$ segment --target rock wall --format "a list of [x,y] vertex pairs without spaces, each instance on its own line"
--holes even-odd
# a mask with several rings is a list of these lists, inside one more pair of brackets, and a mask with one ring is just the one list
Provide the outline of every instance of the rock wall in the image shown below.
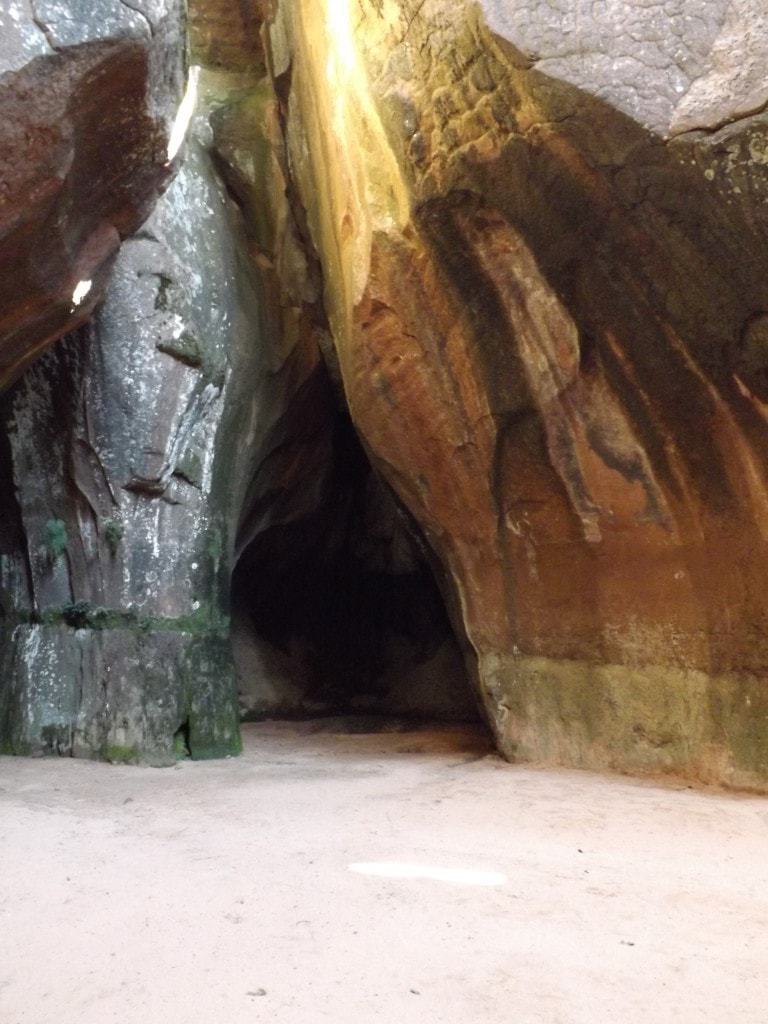
[[[249,713],[378,706],[435,706],[429,691],[456,692],[463,654],[501,752],[512,760],[681,775],[764,790],[768,784],[767,573],[768,362],[766,13],[758,0],[705,0],[694,17],[684,0],[560,4],[429,0],[196,0],[190,8],[191,68],[182,105],[178,9],[162,0],[98,6],[98,27],[82,5],[15,0],[0,89],[9,128],[10,169],[0,178],[12,227],[0,230],[0,260],[19,269],[0,286],[2,379],[11,380],[51,339],[89,316],[115,262],[105,302],[89,323],[34,366],[8,395],[1,465],[4,643],[0,733],[9,747],[167,761],[179,744],[200,756],[237,749],[234,668],[226,637],[235,564],[241,703]],[[200,95],[188,159],[149,221],[117,253],[168,178],[195,87]],[[121,92],[111,119],[97,102],[100,81]],[[348,413],[361,445],[342,443],[338,426]]]
[[273,75],[290,80],[286,131],[294,179],[323,268],[326,301],[352,418],[380,470],[424,531],[445,571],[456,625],[475,649],[477,682],[503,754],[513,759],[635,771],[673,771],[709,781],[763,787],[768,776],[768,689],[766,685],[766,429],[764,337],[768,297],[765,261],[768,133],[761,4],[706,3],[700,18],[689,18],[685,3],[582,5],[449,4],[312,2],[280,3],[269,31]]
[[133,5],[114,0],[9,0],[0,10],[0,268],[0,388],[6,387],[54,340],[87,320],[102,295],[121,240],[139,227],[170,178],[182,129],[185,44],[182,0],[138,0]]
[[[189,70],[198,103],[184,163],[148,221],[120,248],[103,302],[88,325],[63,340],[30,369],[5,398],[5,434],[6,520],[0,583],[4,597],[0,731],[4,749],[16,752],[52,752],[163,764],[186,752],[197,758],[237,753],[239,746],[237,691],[229,640],[230,576],[244,531],[243,508],[252,514],[261,491],[268,491],[259,514],[268,520],[284,486],[291,490],[292,506],[276,513],[283,517],[301,513],[301,494],[313,490],[310,478],[293,487],[285,466],[270,467],[272,454],[290,434],[291,403],[325,373],[309,329],[286,335],[265,299],[263,274],[253,249],[253,230],[226,184],[227,156],[216,148],[211,114],[256,145],[254,123],[238,107],[255,82],[253,72],[195,65]],[[317,475],[323,475],[322,447],[315,445]]]
[[[359,708],[465,717],[477,714],[465,684],[463,663],[428,572],[412,553],[405,569],[386,545],[375,569],[377,581],[397,580],[384,616],[370,581],[370,529],[353,518],[367,489],[366,518],[376,518],[391,501],[388,489],[377,486],[339,403],[320,349],[331,350],[317,261],[291,197],[278,96],[269,77],[251,9],[205,3],[192,6],[187,121],[192,122],[177,175],[150,216],[114,257],[105,296],[88,323],[40,358],[5,396],[2,412],[2,529],[0,535],[0,746],[14,753],[49,753],[164,764],[186,754],[199,758],[237,753],[239,716],[348,710],[360,690]],[[421,629],[386,622],[409,585],[414,609],[425,593],[433,611],[420,613]],[[365,625],[348,627],[347,620],[366,580]],[[235,600],[234,659],[230,637],[232,572],[242,562]],[[290,548],[279,543],[280,534],[292,536]],[[275,627],[275,606],[286,620]]]
[[[16,490],[26,543],[3,583],[17,598],[9,619],[14,641],[6,649],[5,732],[14,750],[51,747],[61,752],[101,751],[113,759],[172,760],[174,733],[187,731],[197,755],[234,750],[237,732],[225,621],[232,525],[228,489],[219,480],[222,460],[230,461],[233,438],[222,437],[231,374],[253,374],[247,349],[251,324],[236,322],[249,298],[238,297],[236,265],[221,192],[199,154],[191,157],[139,237],[127,242],[119,255],[106,300],[91,323],[36,363],[6,400]],[[219,688],[230,690],[229,715],[206,704],[222,704]]]

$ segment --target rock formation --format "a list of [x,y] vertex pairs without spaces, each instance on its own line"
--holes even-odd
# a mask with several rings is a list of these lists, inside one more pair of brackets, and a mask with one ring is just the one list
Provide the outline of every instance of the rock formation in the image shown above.
[[764,339],[768,296],[765,264],[768,121],[765,114],[765,12],[759,3],[706,3],[700,19],[675,0],[651,7],[615,0],[597,8],[580,0],[565,5],[486,3],[485,9],[434,0],[421,4],[285,1],[270,28],[273,74],[290,78],[287,133],[296,184],[323,267],[326,302],[352,417],[372,457],[424,532],[445,571],[456,624],[476,653],[476,679],[501,750],[509,758],[592,767],[675,771],[703,779],[762,786],[768,770],[768,691],[766,687],[766,428]]
[[[237,689],[229,635],[231,577],[234,564],[247,552],[239,588],[249,606],[239,610],[235,647],[246,714],[346,709],[361,655],[338,610],[317,627],[317,589],[332,586],[347,603],[373,560],[360,549],[348,582],[328,579],[332,566],[351,565],[350,529],[359,550],[366,530],[350,519],[371,481],[363,453],[352,453],[357,470],[339,484],[338,434],[355,437],[337,409],[317,336],[325,330],[316,269],[308,260],[287,197],[276,99],[247,32],[219,51],[220,24],[208,9],[193,21],[191,81],[197,101],[184,163],[152,215],[118,252],[104,300],[89,322],[39,359],[6,396],[3,465],[4,530],[0,584],[4,596],[0,737],[6,751],[84,755],[165,765],[186,752],[197,758],[235,754],[239,748]],[[438,609],[422,629],[381,629],[378,638],[390,644],[403,635],[406,650],[380,652],[357,706],[364,708],[392,690],[391,710],[419,712],[422,703],[466,711],[460,654]],[[433,585],[412,553],[397,567],[386,554],[379,577],[415,581],[428,596]],[[458,700],[428,694],[431,678],[419,679],[419,665],[433,661],[452,676]],[[258,632],[252,616],[285,599],[308,602],[304,622],[285,605],[285,620],[275,633],[261,613]],[[291,549],[272,550],[297,521]],[[311,579],[307,530],[318,558]],[[375,516],[391,501],[385,492],[372,506]],[[279,674],[284,661],[295,678]],[[290,588],[291,571],[303,578]]]
[[142,0],[132,4],[109,0],[9,0],[0,9],[0,267],[0,387],[6,386],[53,340],[87,320],[102,294],[121,240],[136,230],[147,216],[161,188],[167,184],[183,127],[176,119],[183,89],[184,51],[183,0]]
[[[427,0],[275,0],[269,4],[195,0],[189,15],[201,99],[189,158],[146,226],[122,247],[104,305],[88,325],[34,365],[7,399],[10,453],[3,472],[7,644],[0,734],[13,745],[168,759],[175,734],[200,753],[236,749],[234,700],[225,624],[235,563],[239,665],[262,680],[242,697],[252,713],[363,706],[350,681],[396,637],[406,652],[371,674],[369,694],[394,694],[386,672],[457,678],[460,648],[501,752],[512,760],[645,772],[659,771],[758,789],[768,785],[767,504],[768,286],[765,264],[768,139],[765,12],[759,0],[708,0],[694,18],[684,0],[555,4]],[[10,322],[7,365],[17,367],[91,306],[62,310],[74,277],[50,248],[59,276],[22,304],[18,285],[0,303]],[[117,714],[122,684],[93,696],[69,681],[60,730],[50,731],[50,691],[78,675],[74,653],[108,664],[130,695],[130,709]],[[164,46],[170,35],[105,27],[110,47]],[[348,661],[343,623],[366,618],[367,650]],[[78,240],[95,230],[84,213],[67,204]],[[159,187],[155,162],[134,160],[137,179]],[[158,678],[137,682],[135,666],[151,651]],[[457,639],[450,638],[426,565],[433,571]],[[327,600],[342,577],[347,595],[334,619]],[[318,682],[317,666],[325,657],[342,689]],[[137,226],[99,214],[122,236]]]

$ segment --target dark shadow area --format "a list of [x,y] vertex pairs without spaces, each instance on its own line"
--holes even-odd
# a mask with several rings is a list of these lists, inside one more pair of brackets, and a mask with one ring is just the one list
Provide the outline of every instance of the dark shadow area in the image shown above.
[[[9,440],[5,431],[0,428],[0,628],[13,616],[14,598],[28,599],[29,585],[25,555],[26,548],[22,518],[13,478],[13,464]],[[19,593],[9,592],[8,584],[11,577],[10,567],[13,562],[18,568],[15,581],[15,588]]]
[[255,537],[242,556],[233,576],[233,637],[243,715],[247,718],[359,714],[450,721],[476,721],[479,715],[459,647],[417,529],[371,466],[346,413],[334,413],[331,461],[317,508],[295,521],[270,527]]

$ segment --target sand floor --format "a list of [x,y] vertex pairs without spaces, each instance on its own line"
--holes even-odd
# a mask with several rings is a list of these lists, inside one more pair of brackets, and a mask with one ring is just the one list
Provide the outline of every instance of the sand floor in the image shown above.
[[0,1024],[239,1024],[250,1021],[277,1024],[416,1024],[768,1024],[768,799],[693,790],[580,773],[511,767],[487,751],[486,740],[468,729],[353,736],[310,724],[248,726],[244,757],[219,763],[182,763],[172,769],[144,769],[60,760],[0,759]]

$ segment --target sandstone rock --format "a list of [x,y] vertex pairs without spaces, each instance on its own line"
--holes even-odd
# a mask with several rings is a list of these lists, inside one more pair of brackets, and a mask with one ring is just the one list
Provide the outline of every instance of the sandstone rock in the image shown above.
[[178,0],[146,0],[129,5],[118,0],[13,0],[0,11],[0,329],[0,388],[6,386],[52,341],[86,320],[101,297],[120,242],[143,222],[170,175],[169,137],[184,86],[183,4]]
[[272,67],[290,70],[287,133],[295,184],[323,267],[325,298],[352,417],[376,464],[424,531],[445,572],[454,621],[475,649],[477,681],[501,749],[509,758],[636,771],[673,771],[708,780],[763,788],[768,778],[766,467],[768,460],[761,339],[768,300],[765,269],[766,195],[762,4],[710,3],[694,18],[687,4],[518,4],[485,0],[486,24],[471,4],[359,3],[281,3],[271,28]]
[[696,128],[711,130],[736,119],[753,113],[768,104],[768,87],[763,70],[768,52],[768,12],[759,0],[707,0],[694,11],[684,0],[667,0],[660,4],[640,4],[627,0],[609,0],[598,7],[586,0],[571,0],[566,5],[545,1],[514,3],[504,0],[480,0],[489,28],[524,53],[533,67],[549,77],[574,85],[665,137]]
[[[145,229],[123,247],[103,311],[26,375],[8,400],[10,457],[0,460],[7,685],[0,706],[0,732],[14,747],[169,760],[177,730],[195,754],[236,749],[233,665],[224,638],[231,571],[236,563],[242,700],[250,712],[433,707],[436,672],[458,683],[464,653],[500,750],[510,759],[674,774],[764,790],[768,785],[768,614],[768,438],[766,412],[768,130],[763,4],[710,0],[693,16],[689,4],[452,2],[445,0],[291,0],[235,5],[216,2],[192,7],[192,49],[204,98],[191,159]],[[15,28],[3,43],[13,75],[87,75],[97,46],[123,61],[163,42],[142,24],[159,10],[137,4],[119,12],[105,39],[27,64],[46,45],[71,46],[73,25],[51,4],[42,36]],[[48,283],[28,327],[12,322],[9,367],[46,342],[66,322]],[[131,220],[90,215],[73,208],[72,229],[102,267]],[[26,240],[40,237],[46,194],[16,204],[33,218]],[[363,448],[352,444],[332,383],[340,386]],[[432,565],[458,639],[451,640],[426,565]],[[136,667],[149,658],[154,668],[143,685]],[[68,263],[55,254],[43,282]],[[9,500],[11,460],[19,503]]]

